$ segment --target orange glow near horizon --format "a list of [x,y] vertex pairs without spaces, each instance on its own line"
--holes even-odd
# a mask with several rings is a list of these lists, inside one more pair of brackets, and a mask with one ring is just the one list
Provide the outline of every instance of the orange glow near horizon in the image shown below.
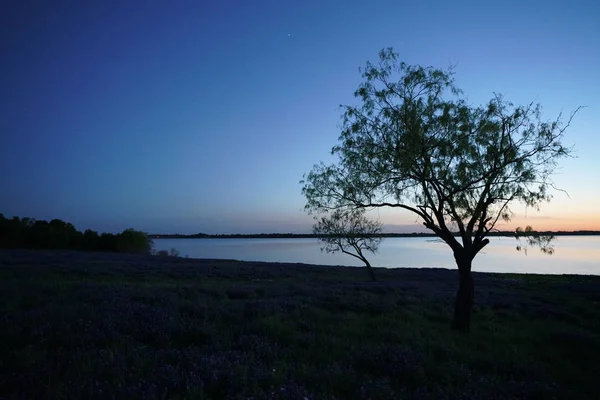
[[[514,215],[510,222],[498,221],[496,229],[502,231],[513,231],[518,227],[532,226],[535,231],[577,231],[581,230],[592,231],[600,231],[600,213],[594,213],[582,211],[584,212],[576,213],[562,213],[562,215],[547,215],[535,213],[521,214]],[[393,210],[385,210],[387,211],[371,214],[375,218],[379,218],[385,225],[414,225],[416,227],[421,225],[421,220],[417,221],[408,212],[404,212],[394,215]]]
[[581,230],[596,231],[600,231],[600,217],[597,215],[592,215],[588,217],[552,218],[515,218],[509,223],[498,224],[498,229],[503,230],[513,230],[520,225],[522,227],[530,225],[537,231],[576,231]]

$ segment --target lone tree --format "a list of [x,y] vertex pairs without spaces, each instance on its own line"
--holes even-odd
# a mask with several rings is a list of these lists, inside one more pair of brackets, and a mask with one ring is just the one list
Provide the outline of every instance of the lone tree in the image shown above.
[[[517,203],[538,209],[541,203],[551,199],[548,189],[554,187],[551,177],[559,159],[569,155],[571,150],[562,145],[561,140],[578,108],[565,124],[560,115],[554,121],[542,121],[540,104],[516,106],[496,94],[485,106],[474,107],[468,104],[453,79],[453,72],[399,62],[398,55],[390,48],[380,51],[377,65],[369,63],[361,70],[364,81],[354,93],[362,104],[358,106],[343,106],[342,129],[337,146],[333,147],[332,154],[338,156],[338,163],[331,165],[317,164],[302,182],[308,212],[384,207],[391,207],[410,211],[452,249],[459,275],[459,286],[455,303],[452,329],[468,332],[474,297],[474,288],[471,270],[473,259],[490,241],[485,237],[494,229],[499,220],[510,221],[512,214],[510,205]],[[536,236],[532,229],[518,232],[520,236]],[[550,243],[537,235],[537,243]]]
[[363,251],[369,251],[375,253],[379,245],[383,238],[380,236],[382,228],[382,224],[378,221],[369,220],[364,214],[365,209],[355,209],[347,210],[337,209],[329,215],[318,218],[316,223],[313,227],[313,233],[319,236],[319,240],[324,246],[320,249],[330,253],[334,253],[340,251],[345,254],[352,256],[364,262],[372,280],[376,282],[376,277],[373,269],[369,261],[365,256]]

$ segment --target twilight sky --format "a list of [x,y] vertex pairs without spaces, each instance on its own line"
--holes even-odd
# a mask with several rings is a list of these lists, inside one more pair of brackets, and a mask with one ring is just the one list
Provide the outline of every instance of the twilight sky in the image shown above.
[[[565,143],[575,145],[576,159],[565,160],[554,181],[571,195],[559,194],[539,212],[516,209],[520,213],[506,229],[525,223],[540,229],[600,229],[600,178],[600,3],[596,1],[504,1],[500,2],[319,0],[187,1],[46,1],[8,0],[0,8],[0,212],[9,217],[15,215],[46,219],[58,218],[72,222],[78,228],[114,232],[130,227],[155,233],[309,232],[313,220],[303,212],[300,179],[317,161],[331,161],[329,152],[339,136],[340,104],[354,104],[353,92],[362,79],[357,69],[369,60],[375,61],[380,48],[392,46],[406,62],[443,68],[456,64],[456,80],[473,105],[484,103],[497,91],[515,103],[541,102],[547,119],[585,105],[567,132]],[[411,214],[395,211],[380,211],[380,218],[392,231],[420,231]]]

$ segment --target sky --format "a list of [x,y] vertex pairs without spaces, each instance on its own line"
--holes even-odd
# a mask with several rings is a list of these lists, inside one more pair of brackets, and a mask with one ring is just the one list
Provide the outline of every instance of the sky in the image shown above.
[[[497,92],[515,104],[541,102],[546,120],[583,106],[565,135],[565,143],[574,145],[576,158],[563,160],[554,181],[570,195],[559,193],[538,212],[518,208],[512,223],[499,228],[528,224],[539,230],[600,229],[600,178],[600,3],[596,1],[361,1],[348,0],[158,1],[52,1],[5,0],[0,7],[0,210],[5,215],[70,221],[78,228],[114,233],[130,227],[152,233],[223,233],[310,232],[313,220],[303,210],[300,180],[318,161],[332,162],[330,152],[340,134],[340,104],[357,104],[352,94],[362,80],[358,68],[376,59],[381,48],[392,47],[405,62],[444,68],[455,64],[456,81],[473,105],[484,104]],[[411,213],[383,209],[376,214],[390,231],[422,231]]]

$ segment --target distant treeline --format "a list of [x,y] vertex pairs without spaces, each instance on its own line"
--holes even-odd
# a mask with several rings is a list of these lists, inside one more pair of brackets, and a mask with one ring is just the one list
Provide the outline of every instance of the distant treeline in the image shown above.
[[153,241],[147,234],[133,229],[127,229],[118,234],[104,233],[100,234],[92,230],[88,229],[83,232],[78,231],[72,224],[58,219],[54,219],[50,221],[15,217],[7,219],[0,212],[0,248],[21,249],[59,249],[148,254],[152,253]]
[[[267,238],[319,238],[319,235],[311,234],[278,233],[260,234],[210,234],[198,233],[193,235],[177,234],[151,234],[147,236],[153,239],[182,238]],[[600,231],[594,231],[580,230],[578,231],[536,231],[535,234],[540,235],[571,236],[596,235],[600,235]],[[438,237],[432,233],[384,233],[372,236],[385,238],[394,237]],[[501,231],[499,232],[490,232],[487,236],[492,236],[496,237],[500,236],[515,237],[515,231]],[[454,236],[460,236],[460,232],[455,232]]]

